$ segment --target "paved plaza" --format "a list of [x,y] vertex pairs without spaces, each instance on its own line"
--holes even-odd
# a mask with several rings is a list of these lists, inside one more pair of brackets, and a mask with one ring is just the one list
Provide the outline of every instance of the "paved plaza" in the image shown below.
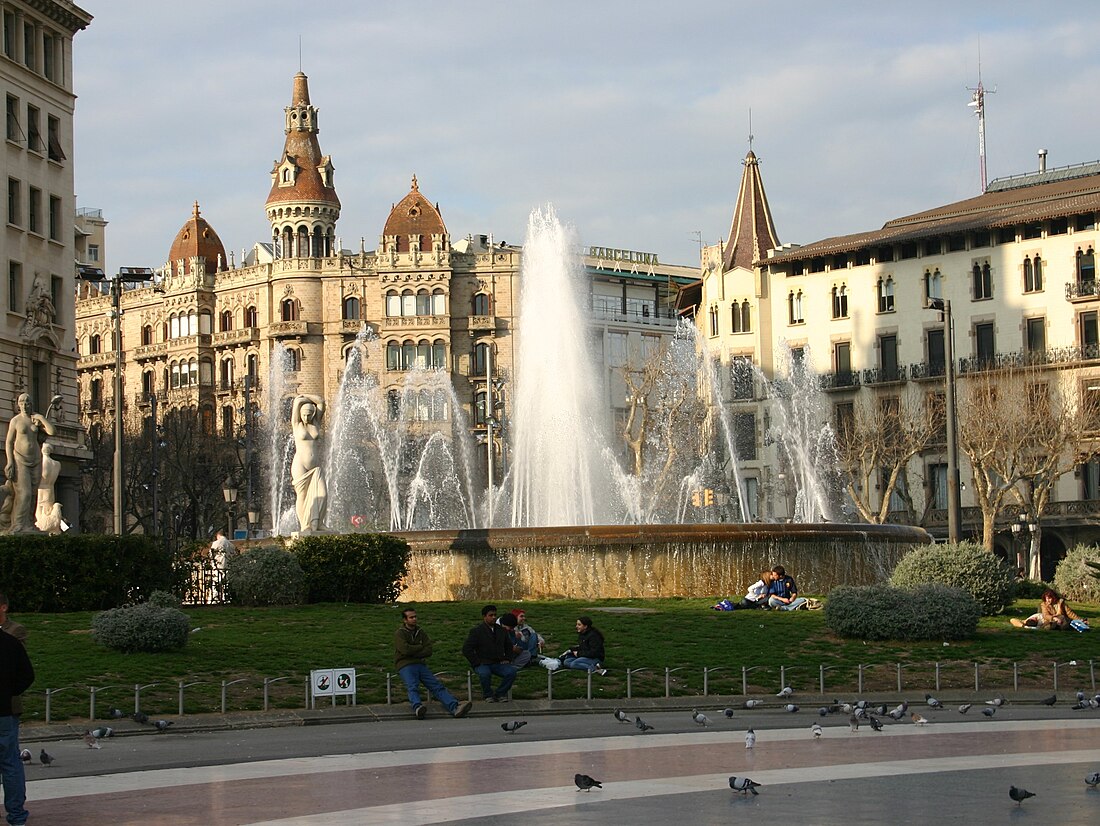
[[[750,819],[759,824],[1017,823],[1095,824],[1100,821],[1100,790],[1086,787],[1084,776],[1100,769],[1100,713],[1007,705],[992,719],[960,715],[953,709],[927,713],[929,725],[889,721],[881,734],[865,726],[853,734],[845,716],[739,709],[727,720],[713,701],[706,707],[712,726],[696,726],[688,709],[640,711],[654,731],[643,734],[609,712],[546,714],[520,704],[476,707],[472,717],[458,721],[437,713],[424,722],[392,714],[370,722],[243,729],[177,730],[152,735],[125,720],[118,735],[92,751],[76,736],[35,741],[35,728],[26,729],[35,761],[27,770],[32,825],[79,826],[91,823],[273,826],[458,823],[512,815],[527,824],[636,823],[718,824]],[[731,773],[762,783],[758,796],[741,796],[727,788]],[[602,781],[604,788],[578,793],[572,778],[579,771]],[[1038,796],[1018,806],[1008,798],[1009,785],[1027,788]],[[524,718],[529,723],[513,735],[501,731],[501,723]],[[50,768],[38,765],[37,754],[44,746],[57,760]],[[750,725],[759,735],[754,749],[746,750],[743,736]],[[813,739],[809,727],[820,720],[825,732]]]

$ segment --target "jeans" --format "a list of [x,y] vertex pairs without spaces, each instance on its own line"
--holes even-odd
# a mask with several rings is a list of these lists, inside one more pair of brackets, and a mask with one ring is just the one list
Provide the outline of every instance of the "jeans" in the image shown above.
[[807,603],[807,599],[802,597],[798,597],[791,601],[789,604],[780,602],[774,597],[770,597],[768,603],[769,606],[783,610],[795,610]]
[[433,672],[425,664],[415,663],[402,667],[398,672],[406,687],[410,704],[414,708],[422,703],[419,687],[421,683],[425,686],[433,697],[437,700],[452,714],[459,703]]
[[9,716],[0,716],[0,770],[4,794],[4,805],[6,810],[8,823],[17,826],[26,823],[29,814],[24,806],[26,798],[26,790],[24,768],[19,756],[19,732],[18,717]]
[[[502,698],[507,696],[517,676],[517,670],[512,664],[495,663],[478,665],[474,669],[479,679],[485,699],[492,697]],[[491,675],[500,677],[501,681],[494,695],[491,685]]]
[[578,657],[568,656],[563,659],[563,665],[567,668],[578,670],[592,671],[601,666],[597,659],[586,657]]

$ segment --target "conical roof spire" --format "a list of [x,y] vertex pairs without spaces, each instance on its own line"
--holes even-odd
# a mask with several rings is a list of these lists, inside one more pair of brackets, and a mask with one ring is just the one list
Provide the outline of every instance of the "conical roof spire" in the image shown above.
[[750,149],[743,162],[744,168],[730,232],[723,250],[723,271],[739,268],[751,270],[755,262],[762,259],[768,250],[778,247],[779,243],[759,169],[759,161]]
[[285,150],[272,169],[272,187],[266,204],[269,210],[276,204],[296,203],[323,204],[334,206],[338,215],[340,202],[333,183],[333,168],[330,157],[321,153],[318,137],[318,109],[310,104],[307,75],[299,71],[294,77],[291,105],[285,108]]

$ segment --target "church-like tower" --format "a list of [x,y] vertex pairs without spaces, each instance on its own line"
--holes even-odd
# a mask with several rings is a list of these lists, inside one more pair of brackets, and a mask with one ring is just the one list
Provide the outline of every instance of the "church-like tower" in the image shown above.
[[299,71],[293,78],[292,104],[285,108],[285,146],[281,158],[275,161],[272,171],[272,187],[266,203],[266,211],[271,224],[275,258],[326,257],[338,252],[335,248],[335,229],[340,211],[340,202],[333,184],[334,170],[330,156],[321,154],[318,138],[318,110],[310,103],[307,76]]
[[735,268],[752,271],[754,262],[762,260],[768,251],[780,246],[760,174],[759,161],[750,149],[743,162],[744,168],[730,231],[723,249],[722,271],[727,272]]

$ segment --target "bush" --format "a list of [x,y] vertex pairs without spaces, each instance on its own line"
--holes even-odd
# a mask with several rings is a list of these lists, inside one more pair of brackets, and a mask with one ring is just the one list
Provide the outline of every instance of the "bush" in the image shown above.
[[102,610],[143,600],[154,590],[182,590],[182,584],[171,557],[152,536],[137,535],[117,536],[111,535],[66,533],[56,536],[17,535],[0,536],[0,579],[6,592],[21,612],[61,612]]
[[1100,563],[1100,548],[1077,545],[1069,550],[1057,566],[1054,578],[1054,589],[1069,600],[1079,602],[1100,603],[1100,582],[1094,570],[1087,566],[1087,562]]
[[973,636],[978,625],[981,610],[969,593],[959,588],[935,584],[922,585],[912,588],[897,588],[883,584],[867,586],[840,586],[829,593],[825,606],[825,624],[839,636],[858,639],[911,641],[932,640],[958,640]]
[[190,627],[189,617],[176,608],[157,605],[150,602],[103,611],[94,616],[92,624],[92,636],[96,642],[109,648],[126,653],[139,652],[157,652],[174,650],[184,647],[187,643]]
[[1053,586],[1038,580],[1025,580],[1017,579],[1014,586],[1014,597],[1018,600],[1036,600],[1041,599],[1042,593]]
[[252,548],[240,555],[230,557],[227,561],[225,580],[230,603],[247,606],[294,605],[303,603],[305,594],[304,576],[301,567],[295,557],[279,546],[269,545]]
[[898,588],[910,588],[926,584],[938,584],[962,588],[979,604],[982,613],[988,615],[1000,613],[1013,602],[1015,592],[1016,570],[979,545],[967,542],[919,546],[899,560],[889,583]]
[[401,590],[401,581],[406,574],[410,550],[407,542],[397,537],[379,534],[349,534],[345,535],[323,535],[300,537],[290,548],[304,572],[309,602],[382,603],[395,601]]

